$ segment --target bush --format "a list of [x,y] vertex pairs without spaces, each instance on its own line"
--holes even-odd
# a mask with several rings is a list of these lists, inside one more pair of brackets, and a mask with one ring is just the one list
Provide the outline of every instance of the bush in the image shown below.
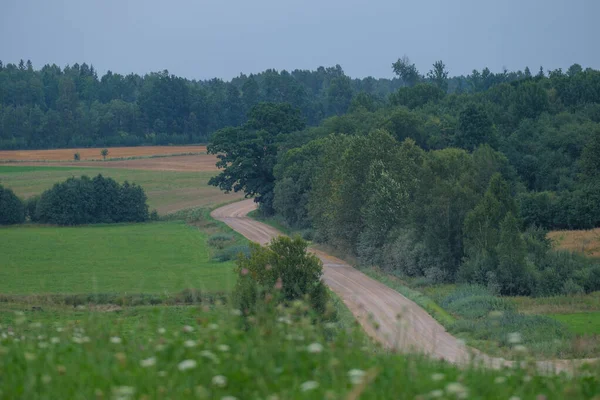
[[0,225],[6,225],[19,224],[25,222],[25,208],[23,203],[14,193],[11,189],[5,188],[0,184]]
[[321,280],[322,272],[322,262],[313,254],[307,253],[307,243],[299,237],[291,238],[281,236],[274,239],[268,246],[263,247],[252,243],[250,255],[239,258],[237,264],[237,272],[240,276],[234,294],[235,303],[244,311],[251,312],[256,309],[257,300],[268,294],[280,301],[288,302],[307,297],[312,308],[321,315],[325,313],[328,296],[325,286]]
[[234,240],[234,239],[233,235],[229,234],[222,233],[218,233],[210,236],[207,241],[208,245],[219,249],[223,249],[224,248]]
[[149,218],[147,198],[142,188],[134,184],[125,183],[121,185],[112,179],[99,175],[92,179],[86,176],[79,178],[70,178],[64,182],[55,184],[52,188],[46,191],[41,196],[36,207],[35,218],[38,222],[62,225],[74,225],[100,223],[139,222],[145,221]]
[[217,253],[213,258],[217,261],[222,262],[229,261],[237,259],[240,254],[244,256],[250,255],[250,248],[246,245],[236,245],[238,246],[233,246],[225,248]]

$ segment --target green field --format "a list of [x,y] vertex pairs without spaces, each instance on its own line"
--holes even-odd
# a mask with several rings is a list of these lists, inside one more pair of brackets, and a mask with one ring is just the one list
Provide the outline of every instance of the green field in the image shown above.
[[170,293],[187,288],[194,288],[206,291],[227,291],[234,285],[233,263],[221,263],[213,261],[206,243],[207,234],[182,222],[164,222],[127,225],[106,225],[75,227],[55,227],[23,226],[0,228],[0,252],[3,266],[0,270],[0,294],[78,293]]
[[148,197],[148,203],[151,210],[156,208],[161,215],[184,209],[212,206],[242,197],[238,194],[225,194],[216,187],[208,186],[207,182],[215,173],[210,171],[202,172],[156,171],[109,168],[87,168],[43,166],[39,167],[23,166],[6,166],[0,165],[0,184],[11,189],[19,196],[25,198],[40,194],[57,183],[65,180],[70,177],[85,175],[92,177],[100,174],[114,179],[121,183],[126,180],[131,183],[135,183],[143,187]]
[[584,313],[562,314],[551,314],[550,317],[556,319],[565,325],[574,333],[581,335],[586,335],[595,334],[600,335],[600,312],[588,312]]

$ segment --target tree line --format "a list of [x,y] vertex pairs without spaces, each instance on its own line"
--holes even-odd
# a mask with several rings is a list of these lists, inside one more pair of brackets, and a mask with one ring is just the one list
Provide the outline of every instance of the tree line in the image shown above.
[[600,266],[581,256],[552,250],[544,229],[566,228],[583,229],[600,225],[600,72],[575,65],[565,73],[559,70],[525,76],[509,81],[493,82],[478,89],[447,91],[452,81],[439,61],[426,78],[402,58],[394,68],[407,82],[413,73],[413,80],[399,88],[383,103],[366,93],[356,94],[346,114],[330,117],[315,127],[307,127],[298,110],[286,104],[262,104],[250,111],[247,123],[217,131],[209,144],[208,151],[217,154],[223,172],[210,181],[225,190],[241,190],[257,198],[262,213],[279,215],[291,227],[313,230],[316,241],[328,243],[357,256],[364,264],[377,265],[394,274],[416,276],[434,283],[462,281],[482,284],[501,294],[541,295],[585,292],[600,289]]
[[[531,79],[529,70],[513,72],[492,73],[488,68],[463,76],[449,78],[443,62],[438,61],[426,75],[421,75],[405,56],[393,65],[398,77],[391,79],[377,79],[372,77],[353,79],[347,76],[339,65],[309,70],[278,71],[270,69],[258,74],[241,75],[227,82],[220,79],[192,80],[181,78],[164,71],[151,73],[142,76],[135,74],[123,75],[109,71],[100,77],[94,67],[85,63],[61,67],[49,64],[36,71],[31,61],[4,64],[0,60],[0,149],[33,149],[75,147],[91,147],[182,144],[206,142],[215,131],[227,126],[238,126],[246,121],[246,116],[252,107],[262,102],[288,103],[299,110],[308,126],[318,125],[323,119],[335,115],[342,115],[359,107],[375,108],[392,102],[419,105],[425,97],[439,97],[447,93],[477,93],[499,84]],[[422,98],[405,98],[409,92],[394,93],[401,87],[410,89],[416,86]],[[436,90],[422,84],[433,84]]]

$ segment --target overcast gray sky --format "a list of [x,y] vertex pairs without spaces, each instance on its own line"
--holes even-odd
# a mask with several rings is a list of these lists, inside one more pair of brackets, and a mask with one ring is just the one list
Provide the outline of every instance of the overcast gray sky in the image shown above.
[[492,70],[530,68],[535,72],[541,64],[546,69],[565,68],[575,62],[600,70],[600,0],[412,0],[161,0],[0,0],[0,59],[5,63],[31,59],[36,69],[48,62],[62,66],[79,62],[93,64],[101,74],[109,70],[125,74],[132,72],[141,74],[166,69],[177,75],[198,79],[217,77],[229,79],[242,73],[260,72],[268,68],[283,69],[311,69],[338,64],[352,77],[392,77],[391,63],[406,53],[424,74],[435,60],[442,59],[452,75],[467,74],[474,68],[481,69],[487,66]]

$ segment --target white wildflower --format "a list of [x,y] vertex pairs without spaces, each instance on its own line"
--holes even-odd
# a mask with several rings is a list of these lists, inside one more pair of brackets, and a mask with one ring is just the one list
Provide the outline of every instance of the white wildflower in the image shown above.
[[237,398],[233,396],[225,396],[220,399],[222,400],[237,400]]
[[161,327],[162,328],[158,328],[158,333],[162,335],[166,333],[166,329]]
[[184,346],[189,348],[197,346],[197,343],[195,341],[191,340],[188,340],[184,342]]
[[160,371],[156,374],[161,377],[166,377],[167,375],[166,371]]
[[110,342],[114,344],[118,344],[122,343],[122,339],[119,337],[114,336],[116,337],[110,337]]
[[48,375],[43,375],[41,378],[42,383],[47,384],[49,384],[51,382],[52,378]]
[[217,375],[212,378],[212,383],[214,386],[221,387],[221,388],[226,386],[227,384],[227,379],[225,376],[221,375]]
[[451,393],[449,394],[459,395],[467,393],[467,390],[465,386],[464,387],[461,383],[455,382],[453,382],[448,384],[445,388],[446,392]]
[[494,383],[499,384],[504,384],[506,381],[506,377],[502,376],[499,376],[495,378]]
[[193,332],[194,330],[194,328],[188,325],[186,325],[182,328],[184,332]]
[[286,325],[290,325],[292,322],[289,317],[285,316],[284,317],[280,317],[278,318],[278,322],[288,324]]
[[52,344],[56,344],[60,343],[60,339],[57,337],[52,337],[50,340],[50,341]]
[[204,350],[200,352],[200,355],[205,358],[209,359],[214,362],[219,364],[219,360],[217,356],[212,352],[208,350]]
[[154,357],[149,357],[151,358],[144,359],[140,361],[140,366],[145,368],[153,366],[156,364],[156,358]]
[[307,346],[307,351],[310,353],[320,353],[323,351],[323,347],[320,343],[314,342]]
[[348,371],[348,376],[352,384],[356,384],[354,385],[360,384],[364,381],[365,371],[358,369],[350,369],[352,370]]
[[520,397],[516,396],[512,396],[508,399],[511,400],[521,400]]
[[209,329],[214,330],[218,330],[219,328],[220,327],[216,324],[212,323],[213,324],[209,324],[208,327]]
[[180,371],[184,371],[190,369],[196,368],[197,364],[198,363],[194,360],[190,359],[182,361],[178,364],[178,368]]
[[41,328],[42,326],[43,325],[39,322],[33,322],[35,323],[31,323],[30,326],[32,328]]
[[39,342],[38,345],[39,348],[43,349],[48,347],[48,343],[46,342]]
[[241,316],[242,314],[242,312],[238,309],[232,309],[231,312],[232,315],[237,316]]
[[432,373],[431,379],[434,381],[441,381],[445,379],[445,375],[441,373],[434,373],[433,375]]
[[218,346],[218,349],[222,352],[228,352],[230,350],[230,346],[229,346],[225,344],[222,344]]
[[308,391],[313,390],[319,387],[319,383],[315,381],[307,381],[303,383],[302,383],[300,387],[301,391],[305,392]]
[[434,390],[430,392],[428,397],[433,398],[441,398],[443,395],[445,393],[441,390]]
[[25,355],[24,356],[27,361],[32,361],[36,359],[37,358],[35,354],[27,352],[23,354]]
[[135,392],[135,388],[134,387],[126,386],[120,386],[118,387],[112,388],[113,396],[114,399],[125,400],[129,399],[134,396]]
[[519,344],[514,346],[514,349],[516,352],[523,353],[527,352],[527,347]]
[[522,339],[521,334],[518,332],[513,332],[508,334],[508,342],[511,344],[516,344],[521,343]]

